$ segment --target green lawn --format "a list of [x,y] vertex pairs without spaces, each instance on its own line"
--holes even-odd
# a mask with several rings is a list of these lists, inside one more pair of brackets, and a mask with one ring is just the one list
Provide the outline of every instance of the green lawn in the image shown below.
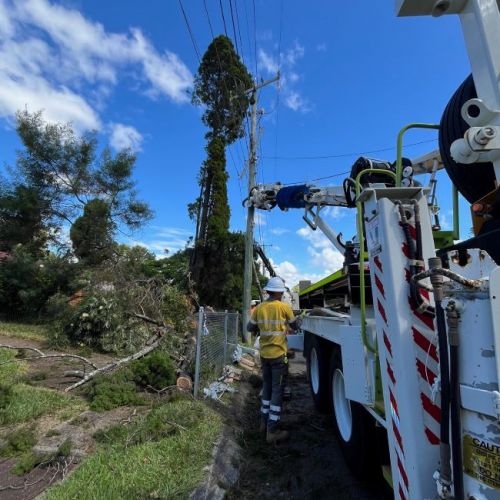
[[32,386],[22,383],[22,377],[26,370],[26,364],[15,359],[16,350],[0,349],[0,425],[5,425],[26,422],[48,413],[53,413],[65,408],[83,411],[86,405],[81,399],[53,390]]
[[0,321],[0,335],[7,335],[5,336],[20,338],[30,340],[43,341],[47,340],[47,331],[45,325],[29,324],[25,323],[9,322]]
[[[79,468],[62,483],[48,490],[45,500],[66,500],[76,498],[80,500],[103,498],[111,500],[129,498],[147,498],[178,499],[187,498],[203,477],[203,469],[210,462],[213,446],[219,435],[222,425],[220,416],[202,403],[190,400],[181,400],[165,404],[153,410],[151,415],[124,431],[116,428],[109,432],[110,442],[107,443],[102,434],[100,440],[103,444],[97,453],[88,457]],[[158,433],[159,428],[167,431]]]

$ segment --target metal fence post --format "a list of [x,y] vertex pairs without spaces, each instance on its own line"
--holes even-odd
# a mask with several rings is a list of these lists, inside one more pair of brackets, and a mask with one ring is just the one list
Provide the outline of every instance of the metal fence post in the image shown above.
[[197,332],[196,347],[195,375],[193,394],[194,398],[197,398],[199,389],[200,376],[201,366],[201,347],[203,326],[204,316],[204,307],[199,307],[198,320]]
[[[236,330],[235,334],[236,344],[238,344],[240,340],[239,332],[240,322],[240,318],[239,320],[240,313],[238,312],[236,312],[236,319],[235,330]],[[246,324],[242,327],[245,329],[246,328]]]
[[227,354],[228,334],[228,312],[229,311],[225,310],[224,315],[224,336],[223,357],[223,364],[226,365],[227,361]]

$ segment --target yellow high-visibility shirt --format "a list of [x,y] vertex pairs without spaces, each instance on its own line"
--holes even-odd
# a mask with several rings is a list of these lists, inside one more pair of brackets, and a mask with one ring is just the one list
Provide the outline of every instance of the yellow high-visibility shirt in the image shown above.
[[260,354],[262,358],[277,358],[287,354],[286,332],[287,332],[289,323],[293,322],[294,318],[293,311],[289,305],[278,300],[267,300],[256,307],[252,314],[250,322],[257,325],[260,331]]

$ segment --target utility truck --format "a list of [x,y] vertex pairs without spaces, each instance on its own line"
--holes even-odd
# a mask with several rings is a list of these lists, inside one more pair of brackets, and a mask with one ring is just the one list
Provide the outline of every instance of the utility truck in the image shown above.
[[[395,0],[398,16],[459,14],[473,72],[452,96],[439,124],[410,124],[399,131],[396,162],[359,158],[342,185],[321,187],[309,185],[287,186],[276,184],[254,186],[246,202],[258,209],[304,209],[304,220],[312,229],[321,229],[346,259],[342,270],[301,292],[300,301],[309,310],[302,323],[302,334],[290,339],[290,345],[302,343],[313,399],[318,410],[330,410],[347,462],[364,476],[381,467],[397,498],[419,500],[441,498],[500,500],[500,189],[500,14],[497,0]],[[436,171],[444,167],[453,183],[454,231],[440,231],[435,198]],[[439,136],[439,150],[412,160],[403,158],[403,137],[412,128],[436,129]],[[321,216],[325,206],[353,207],[357,215],[357,235],[346,243]],[[470,203],[475,236],[458,242],[458,192]],[[424,186],[417,179],[423,173],[430,174],[430,182]]]

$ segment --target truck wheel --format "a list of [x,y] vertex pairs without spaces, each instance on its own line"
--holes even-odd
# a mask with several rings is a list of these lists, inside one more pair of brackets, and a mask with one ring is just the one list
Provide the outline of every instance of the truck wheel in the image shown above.
[[345,459],[352,472],[360,478],[365,479],[374,477],[378,469],[375,422],[361,405],[346,398],[340,349],[335,349],[331,355],[330,366],[330,403],[334,426]]
[[310,347],[306,360],[308,379],[312,396],[316,410],[323,413],[328,411],[329,407],[328,400],[328,360],[324,349],[321,349],[321,341],[314,335],[311,334]]

